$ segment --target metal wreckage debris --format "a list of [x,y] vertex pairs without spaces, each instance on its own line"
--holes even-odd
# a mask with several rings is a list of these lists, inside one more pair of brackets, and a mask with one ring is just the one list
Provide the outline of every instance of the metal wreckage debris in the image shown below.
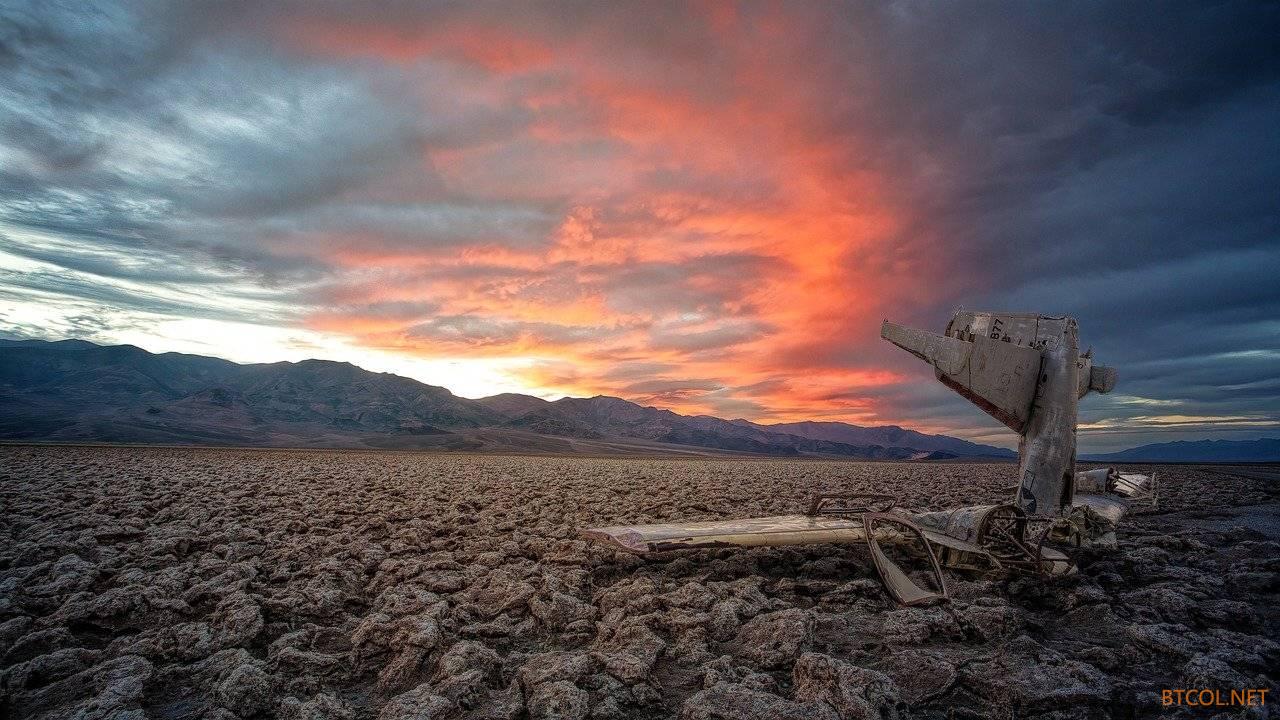
[[[639,554],[692,548],[774,546],[826,543],[865,544],[886,591],[899,603],[910,606],[949,599],[943,568],[986,573],[1024,573],[1054,576],[1076,573],[1075,552],[1083,548],[1115,548],[1115,527],[1134,506],[1154,506],[1157,500],[1154,476],[1122,473],[1110,468],[1075,471],[1078,401],[1090,392],[1108,393],[1116,385],[1116,370],[1093,363],[1092,350],[1080,354],[1076,319],[1041,315],[975,312],[957,311],[941,335],[884,321],[880,336],[933,366],[937,379],[1019,434],[1019,483],[1011,503],[963,507],[945,511],[911,512],[895,507],[895,497],[886,494],[816,495],[802,514],[735,520],[606,527],[584,530],[582,535]],[[909,558],[924,582],[918,582],[889,555],[889,550]]]

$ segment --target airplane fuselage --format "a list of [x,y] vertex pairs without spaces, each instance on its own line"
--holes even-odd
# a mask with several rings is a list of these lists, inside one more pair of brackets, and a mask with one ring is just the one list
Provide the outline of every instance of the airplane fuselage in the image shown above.
[[1078,374],[1080,367],[1076,322],[1068,317],[1060,337],[1043,339],[1042,360],[1031,414],[1020,440],[1019,486],[1015,503],[1030,515],[1060,514],[1069,510],[1072,504],[1077,434]]
[[935,365],[937,378],[1019,434],[1019,485],[1014,502],[1030,515],[1055,516],[1069,512],[1073,503],[1079,399],[1092,390],[1107,392],[1114,383],[1114,369],[1093,366],[1090,354],[1080,354],[1076,319],[1064,316],[958,311],[945,329],[944,337],[964,344],[946,349],[930,347],[926,333],[886,324],[886,337]]

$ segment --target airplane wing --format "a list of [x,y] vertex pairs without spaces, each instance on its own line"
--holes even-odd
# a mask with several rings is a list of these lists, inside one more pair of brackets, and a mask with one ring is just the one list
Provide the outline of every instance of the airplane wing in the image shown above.
[[594,528],[581,532],[586,537],[608,543],[625,550],[638,553],[704,547],[745,546],[776,546],[819,543],[849,543],[866,541],[866,531],[861,520],[800,515],[760,518]]
[[[926,535],[909,517],[891,513],[870,512],[846,517],[832,517],[817,515],[792,515],[758,518],[596,528],[581,531],[582,537],[604,542],[629,552],[642,553],[696,548],[778,546],[825,543],[866,543],[877,571],[889,593],[901,604],[914,605],[949,598],[941,567]],[[918,548],[928,560],[935,588],[919,585],[885,552],[884,544],[907,544]]]
[[1040,369],[1041,352],[1034,348],[978,334],[972,334],[969,339],[941,335],[884,321],[882,328],[882,337],[934,366],[940,381],[1016,432],[1021,433],[1029,419]]

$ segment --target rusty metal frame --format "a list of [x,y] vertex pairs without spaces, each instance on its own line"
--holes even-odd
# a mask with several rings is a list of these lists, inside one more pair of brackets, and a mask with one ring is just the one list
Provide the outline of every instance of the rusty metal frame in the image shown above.
[[[942,570],[931,544],[919,526],[904,516],[891,513],[877,512],[868,512],[861,516],[866,532],[866,540],[872,560],[882,584],[893,599],[901,605],[910,606],[949,600],[950,596]],[[875,526],[877,522],[895,525],[906,530],[917,537],[924,548],[940,591],[932,591],[921,588],[912,581],[906,573],[884,553],[875,537]],[[891,573],[895,573],[921,592],[919,597],[908,597],[890,581]]]
[[1036,551],[1027,545],[1026,538],[1028,519],[1024,511],[1016,506],[1008,505],[993,510],[988,516],[981,531],[978,543],[989,555],[998,567],[1014,571],[1034,573],[1038,572],[1041,564]]
[[[1011,505],[997,508],[990,513],[983,525],[978,543],[997,568],[1013,572],[1046,576],[1059,575],[1051,570],[1058,562],[1066,563],[1068,568],[1076,568],[1076,563],[1068,549],[1055,546],[1054,534],[1062,528],[1071,526],[1052,519],[1027,516],[1020,508]],[[1080,538],[1068,535],[1067,542],[1078,549],[1081,545]],[[1062,554],[1063,558],[1046,558],[1046,547]],[[1032,524],[1044,523],[1043,529],[1033,530]]]

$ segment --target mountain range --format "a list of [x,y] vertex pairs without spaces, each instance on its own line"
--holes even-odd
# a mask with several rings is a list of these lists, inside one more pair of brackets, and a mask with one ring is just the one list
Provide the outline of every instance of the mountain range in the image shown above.
[[1280,462],[1280,438],[1264,438],[1244,441],[1214,440],[1179,441],[1144,445],[1112,453],[1085,456],[1084,460],[1107,462]]
[[742,454],[900,460],[964,457],[1013,458],[1013,451],[941,435],[929,435],[894,426],[867,427],[835,422],[805,422],[770,425],[705,416],[690,416],[606,396],[549,401],[528,395],[502,394],[476,400],[457,397],[446,389],[392,374],[370,372],[348,363],[317,360],[244,365],[217,358],[175,353],[154,354],[131,345],[103,346],[85,341],[0,340],[0,440],[354,448],[366,447],[598,454]]
[[[868,427],[839,422],[756,423],[742,419],[727,420],[705,415],[689,416],[608,396],[551,400],[511,392],[475,400],[454,396],[449,390],[393,374],[371,372],[347,363],[318,360],[243,365],[218,358],[176,353],[154,354],[132,345],[104,346],[84,341],[0,340],[0,441],[422,449],[612,455],[709,455],[738,454],[901,460],[967,458],[1007,459],[1017,457],[1013,451],[942,435],[930,435],[891,425]],[[1280,461],[1280,438],[1249,441],[1187,441],[1146,445],[1118,452],[1081,457],[1093,462],[1215,462]]]

